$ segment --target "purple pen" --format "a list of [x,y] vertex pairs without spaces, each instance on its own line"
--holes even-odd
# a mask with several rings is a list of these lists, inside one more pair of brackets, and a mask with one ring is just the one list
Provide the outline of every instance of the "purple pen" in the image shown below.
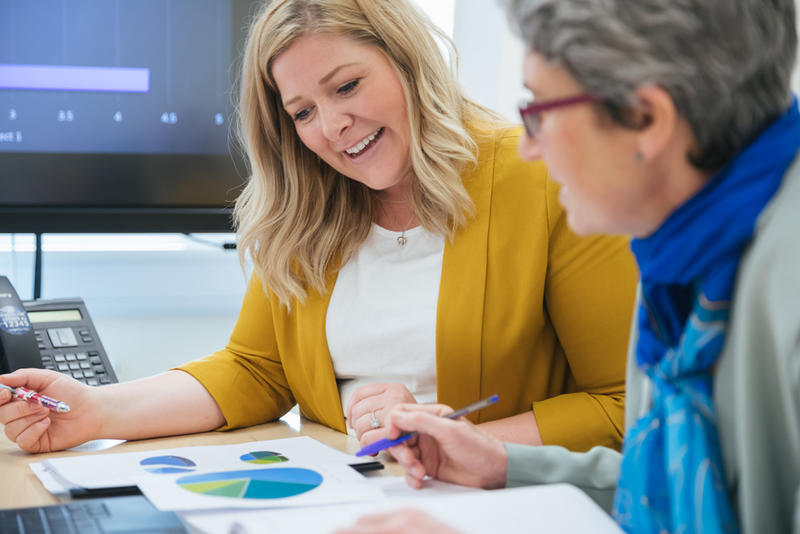
[[[404,442],[418,434],[416,431],[411,433],[403,434],[394,440],[390,440],[385,438],[372,443],[359,450],[355,455],[358,457],[375,454],[382,450],[389,448]],[[495,403],[499,400],[498,394],[494,395],[455,411],[443,417],[451,419],[456,419]]]

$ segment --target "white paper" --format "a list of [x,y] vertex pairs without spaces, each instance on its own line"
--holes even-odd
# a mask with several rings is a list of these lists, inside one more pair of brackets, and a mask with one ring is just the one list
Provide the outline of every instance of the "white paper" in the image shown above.
[[440,496],[469,493],[482,492],[487,491],[483,489],[449,483],[429,478],[424,480],[422,488],[418,489],[411,488],[406,482],[404,476],[376,476],[369,479],[370,483],[380,488],[387,498],[426,498],[432,496]]
[[[152,472],[158,470],[166,471],[173,469],[177,475],[226,469],[234,469],[249,465],[239,457],[253,452],[262,451],[276,452],[294,462],[358,464],[359,459],[334,449],[306,436],[292,438],[226,445],[187,447],[125,453],[84,455],[50,460],[49,465],[74,486],[97,488],[134,485],[143,473],[159,476],[169,474]],[[32,463],[31,468],[49,491],[53,492],[54,483],[52,477],[48,477],[41,463]],[[162,456],[164,461],[160,463],[141,464],[154,461]]]
[[55,478],[45,462],[39,462],[35,463],[29,464],[31,469],[40,481],[49,492],[55,495],[59,495],[68,493],[69,487],[66,487]]
[[[376,475],[366,478],[366,483],[381,490],[386,500],[395,500],[436,497],[451,495],[459,495],[467,493],[480,493],[486,491],[481,489],[453,484],[426,478],[421,489],[415,489],[408,487],[403,476],[380,476]],[[181,515],[185,522],[189,517],[192,523],[200,525],[207,523],[211,525],[219,525],[219,529],[212,529],[212,531],[227,532],[238,517],[252,512],[237,510],[217,510],[208,510],[182,511]],[[313,509],[310,513],[316,513],[319,509],[327,517],[329,510],[325,507]]]
[[389,499],[375,502],[319,507],[309,510],[284,510],[182,514],[183,520],[192,527],[205,534],[256,533],[285,534],[328,533],[354,524],[364,514],[385,513],[408,507],[421,509],[463,534],[501,532],[505,534],[528,533],[575,533],[618,534],[622,532],[609,516],[578,488],[565,484],[559,484],[438,496],[421,492],[415,497]]

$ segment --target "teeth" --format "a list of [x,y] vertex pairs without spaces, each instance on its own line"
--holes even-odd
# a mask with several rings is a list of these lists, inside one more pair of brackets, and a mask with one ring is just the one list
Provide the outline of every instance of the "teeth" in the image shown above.
[[378,130],[361,141],[352,147],[346,150],[347,153],[351,155],[355,155],[359,153],[375,139],[382,129],[378,129]]

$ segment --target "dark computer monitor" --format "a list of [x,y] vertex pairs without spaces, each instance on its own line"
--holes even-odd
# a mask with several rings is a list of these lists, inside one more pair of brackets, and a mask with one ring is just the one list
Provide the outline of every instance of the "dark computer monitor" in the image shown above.
[[0,232],[215,232],[231,230],[231,208],[248,172],[233,137],[233,94],[248,21],[262,0],[0,0]]

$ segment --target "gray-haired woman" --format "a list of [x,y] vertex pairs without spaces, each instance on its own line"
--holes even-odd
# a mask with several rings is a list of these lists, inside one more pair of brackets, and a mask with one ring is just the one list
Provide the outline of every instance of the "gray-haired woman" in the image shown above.
[[[465,422],[434,417],[450,411],[446,406],[398,406],[390,415],[390,436],[415,429],[424,435],[392,451],[405,466],[410,484],[419,486],[424,475],[486,487],[565,482],[581,487],[612,511],[624,530],[635,532],[800,532],[800,211],[800,161],[800,112],[789,88],[797,44],[794,0],[509,0],[509,15],[527,45],[523,79],[537,99],[520,109],[528,135],[520,141],[520,154],[529,159],[543,159],[562,188],[560,198],[572,227],[580,233],[607,232],[631,234],[641,274],[639,305],[628,362],[625,444],[622,455],[602,446],[580,454],[557,447],[534,448],[502,444]],[[385,532],[378,517],[361,522],[372,532]],[[474,457],[485,460],[475,469]]]

